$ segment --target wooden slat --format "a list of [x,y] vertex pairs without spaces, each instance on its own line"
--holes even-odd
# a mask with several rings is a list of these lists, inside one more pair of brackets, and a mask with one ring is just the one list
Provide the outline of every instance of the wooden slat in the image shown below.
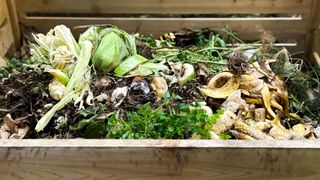
[[248,180],[263,180],[267,179],[284,180],[315,180],[320,178],[320,171],[318,167],[320,159],[319,141],[221,141],[215,141],[145,140],[22,140],[18,141],[12,140],[0,140],[0,171],[1,179],[30,179],[34,180],[47,179],[66,179],[70,180],[89,179],[132,180],[143,179],[184,179],[189,180],[200,179],[214,179],[225,180],[229,179]]
[[12,28],[10,22],[10,20],[8,14],[6,0],[0,0],[0,8],[1,10],[0,17],[1,15],[0,20],[2,19],[1,23],[0,24],[0,66],[4,65],[5,64],[4,57],[6,53],[11,46],[14,42],[14,40],[12,32]]
[[12,28],[12,32],[14,39],[14,49],[12,49],[16,51],[20,48],[21,44],[21,35],[19,21],[17,12],[16,7],[15,1],[13,0],[7,0],[8,10],[9,17],[10,21],[10,24]]
[[2,1],[4,0],[0,0],[0,27],[4,22],[5,20],[7,15],[6,12],[5,6]]
[[[294,40],[298,42],[299,47],[294,50],[301,50],[304,45],[304,39],[307,33],[305,27],[307,23],[299,18],[245,18],[247,19],[239,18],[87,18],[53,17],[28,17],[21,19],[21,23],[27,26],[35,27],[36,30],[45,34],[50,29],[59,24],[64,24],[71,28],[76,26],[100,24],[113,24],[131,33],[139,32],[139,33],[147,35],[152,34],[157,37],[165,33],[175,31],[179,31],[185,28],[204,28],[202,27],[221,28],[227,26],[236,31],[242,40],[259,40],[262,33],[262,31],[271,31],[278,40],[286,42],[289,40]],[[78,34],[85,29],[75,29],[73,33]]]
[[318,0],[313,0],[312,5],[312,7],[310,11],[310,17],[308,21],[309,22],[306,28],[308,31],[308,32],[305,38],[305,49],[307,56],[308,59],[311,59],[312,57],[314,43],[315,37],[316,32],[319,26],[320,18],[320,1]]
[[241,140],[226,140],[228,141],[220,140],[158,140],[147,139],[137,140],[109,139],[41,139],[9,139],[11,140],[0,139],[0,148],[34,148],[38,147],[45,148],[60,148],[64,147],[73,148],[115,148],[113,147],[122,148],[188,148],[232,148],[271,149],[279,149],[283,148],[288,149],[320,149],[320,141],[318,140],[313,141],[285,140],[257,140],[253,141]]
[[[178,31],[184,28],[194,28],[213,27],[220,28],[227,25],[232,29],[237,31],[242,39],[247,40],[259,40],[262,29],[272,31],[277,38],[284,42],[293,39],[298,42],[298,47],[290,49],[297,50],[303,50],[306,46],[305,42],[309,33],[311,16],[315,0],[227,0],[223,1],[217,0],[122,0],[115,1],[111,0],[15,0],[19,17],[19,21],[26,25],[35,27],[40,32],[46,32],[57,24],[65,24],[72,27],[87,24],[103,24],[107,23],[115,25],[130,32],[138,32],[142,34],[151,34],[158,36],[164,33],[174,31]],[[98,18],[93,16],[108,14],[114,16],[128,14],[160,14],[164,15],[175,14],[235,14],[233,13],[256,14],[266,14],[270,13],[291,14],[302,14],[302,22],[286,20],[280,21],[274,21],[262,19],[237,18],[201,18],[197,19],[191,18],[128,18]],[[92,16],[92,18],[85,18],[86,15]],[[41,13],[49,17],[41,17]],[[62,17],[54,17],[52,16],[62,15]],[[79,34],[79,29],[74,33]]]
[[320,53],[318,52],[314,52],[313,55],[316,63],[319,67],[320,69]]
[[294,38],[296,39],[303,38],[306,32],[304,26],[306,26],[306,22],[299,19],[285,18],[281,19],[265,18],[245,18],[247,19],[239,18],[187,18],[76,18],[54,17],[33,17],[20,20],[25,25],[34,27],[40,32],[44,33],[56,25],[60,24],[64,24],[72,28],[77,26],[101,24],[113,24],[131,33],[139,32],[146,35],[151,34],[158,36],[166,32],[177,31],[187,28],[201,28],[205,27],[216,28],[218,29],[227,26],[239,33],[240,36],[246,40],[250,40],[259,38],[262,30],[274,32],[277,37],[281,39],[290,38]]
[[29,12],[58,13],[88,13],[129,14],[135,13],[142,14],[214,14],[243,13],[309,13],[312,2],[312,0],[222,0],[224,1],[218,0],[116,0],[118,1],[110,0],[16,0],[18,12],[24,13]]

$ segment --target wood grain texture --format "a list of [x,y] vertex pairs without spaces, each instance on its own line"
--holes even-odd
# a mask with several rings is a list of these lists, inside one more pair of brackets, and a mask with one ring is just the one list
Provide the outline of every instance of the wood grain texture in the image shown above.
[[9,16],[10,24],[12,28],[12,32],[14,40],[14,49],[12,50],[16,51],[20,48],[21,44],[21,34],[19,22],[18,16],[16,8],[15,0],[7,0],[8,12]]
[[11,25],[7,7],[6,0],[0,0],[0,7],[1,11],[0,16],[0,21],[2,18],[2,22],[0,22],[0,62],[0,66],[4,65],[5,64],[4,59],[5,59],[4,57],[6,53],[13,43],[15,42],[14,39]]
[[0,0],[0,27],[4,22],[5,20],[7,15],[5,6],[3,2],[2,1],[4,0]]
[[[137,32],[147,35],[151,34],[157,37],[165,33],[175,31],[179,31],[185,28],[201,28],[206,27],[221,28],[227,26],[236,31],[243,40],[259,40],[263,31],[271,31],[277,39],[283,42],[297,42],[297,47],[289,49],[296,51],[306,50],[306,40],[309,44],[311,23],[315,0],[224,0],[223,2],[219,0],[117,0],[119,1],[110,0],[15,0],[16,8],[19,22],[27,26],[32,26],[38,31],[44,33],[56,25],[61,24],[65,24],[70,27],[85,25],[102,24],[113,24],[129,32]],[[224,14],[226,15],[235,13],[252,14],[262,14],[277,13],[285,15],[288,14],[299,14],[302,16],[283,18],[181,18],[171,18],[170,14],[180,15],[181,14]],[[117,17],[117,15],[124,15],[126,14],[159,14],[168,16],[168,18],[142,18],[132,17],[125,18]],[[78,29],[73,32],[77,35],[82,31]],[[108,14],[115,17],[102,17]]]
[[64,24],[73,29],[74,34],[77,36],[86,29],[74,29],[75,26],[102,24],[112,24],[131,33],[138,33],[146,35],[152,34],[157,38],[167,32],[178,31],[188,28],[200,28],[207,27],[219,29],[227,26],[236,31],[242,40],[260,40],[263,31],[269,31],[281,42],[297,42],[297,47],[291,49],[295,51],[299,51],[303,50],[305,37],[307,32],[306,27],[308,22],[303,20],[300,18],[276,18],[278,19],[270,18],[105,18],[61,17],[26,17],[19,20],[25,25],[33,27],[39,32],[46,33],[53,27],[60,24]]
[[319,52],[315,52],[314,51],[313,56],[315,60],[316,64],[318,64],[319,68],[320,66],[320,53],[319,55],[320,50]]
[[24,18],[19,21],[28,26],[32,26],[40,32],[46,32],[55,25],[61,24],[65,24],[72,28],[76,26],[100,24],[112,24],[131,32],[138,32],[146,34],[162,35],[163,33],[168,32],[181,30],[185,28],[201,28],[205,27],[216,28],[222,28],[227,26],[243,34],[253,34],[244,38],[256,38],[255,34],[260,34],[264,31],[270,31],[283,34],[278,38],[288,38],[288,36],[301,37],[305,35],[306,31],[305,26],[309,23],[298,18],[276,18],[278,19],[270,18],[101,18],[69,17],[30,17],[28,18]]
[[222,0],[116,0],[118,1],[110,0],[16,0],[18,11],[23,13],[30,12],[59,13],[85,13],[130,14],[219,14],[242,13],[286,13],[310,13],[310,8],[313,0],[226,0],[220,1]]
[[238,141],[164,140],[76,140],[0,140],[0,169],[1,179],[30,179],[34,180],[41,179],[110,179],[114,180],[161,179],[231,179],[248,180],[252,179],[311,180],[320,178],[320,171],[318,167],[320,160],[320,142],[314,141]]
[[320,52],[320,10],[319,12],[320,6],[320,2],[318,2],[317,9],[318,10],[315,10],[314,20],[313,25],[314,32],[312,37],[309,37],[312,39],[313,43],[312,45],[313,45],[312,49],[314,56],[312,57],[314,57],[316,61],[315,62],[320,65],[320,56],[319,58]]
[[308,32],[305,38],[305,48],[304,48],[308,59],[312,59],[312,54],[314,49],[316,34],[318,30],[320,19],[320,1],[316,0],[314,0],[312,3],[312,4],[308,20],[309,22],[306,28]]

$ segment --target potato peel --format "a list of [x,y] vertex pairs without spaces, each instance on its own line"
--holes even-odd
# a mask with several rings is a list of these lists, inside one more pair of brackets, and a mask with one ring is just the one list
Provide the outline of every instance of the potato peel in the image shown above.
[[168,86],[166,80],[162,77],[154,77],[151,82],[150,85],[155,92],[156,92],[157,100],[157,101],[161,100],[161,99],[168,90]]

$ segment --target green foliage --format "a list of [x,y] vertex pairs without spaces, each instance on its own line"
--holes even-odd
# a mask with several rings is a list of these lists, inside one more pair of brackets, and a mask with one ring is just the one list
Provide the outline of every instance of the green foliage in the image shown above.
[[127,113],[126,119],[117,119],[115,115],[108,119],[108,122],[106,126],[108,132],[106,136],[108,138],[135,139],[162,139],[160,138],[169,139],[186,139],[191,138],[196,135],[200,135],[201,137],[206,139],[210,138],[210,130],[212,125],[216,120],[224,112],[218,111],[215,115],[208,117],[205,111],[199,108],[190,109],[188,104],[183,103],[176,106],[169,105],[170,99],[155,109],[148,103],[138,108],[136,112],[131,112]]
[[14,58],[12,59],[8,61],[7,61],[6,65],[0,68],[0,79],[6,78],[7,77],[12,73],[16,73],[20,70],[22,69],[23,65],[23,64],[27,64],[30,62],[28,61],[24,61],[17,59]]
[[105,134],[105,124],[106,118],[101,114],[105,114],[105,112],[107,108],[105,106],[101,105],[96,107],[84,109],[78,112],[78,114],[85,118],[83,119],[76,124],[72,126],[69,127],[69,130],[75,132],[79,132],[83,138],[98,138],[102,135],[100,134]]
[[189,104],[181,103],[177,105],[173,105],[173,100],[179,100],[181,97],[173,95],[167,95],[163,103],[156,108],[153,108],[150,103],[145,104],[137,108],[137,110],[132,112],[127,112],[125,116],[122,118],[117,117],[117,113],[115,113],[110,117],[105,117],[106,109],[102,106],[79,111],[78,114],[82,115],[85,118],[69,128],[70,131],[76,132],[85,138],[98,138],[103,136],[104,134],[106,138],[135,139],[186,139],[191,138],[194,136],[199,136],[204,139],[210,139],[210,131],[212,126],[224,111],[219,110],[215,115],[209,117],[203,109],[196,103],[196,108],[190,108]]
[[232,136],[228,133],[223,133],[219,134],[220,138],[224,140],[228,140],[232,138]]

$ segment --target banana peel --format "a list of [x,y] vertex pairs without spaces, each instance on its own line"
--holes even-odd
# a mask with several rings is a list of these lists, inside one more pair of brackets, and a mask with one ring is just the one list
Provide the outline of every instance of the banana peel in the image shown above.
[[251,82],[258,79],[258,78],[252,75],[246,74],[244,74],[240,76],[241,80],[241,83]]
[[263,103],[261,99],[253,98],[249,98],[247,99],[246,100],[247,105],[248,104],[260,105],[264,104]]
[[273,99],[271,99],[271,107],[273,107],[281,111],[283,111],[283,107],[277,102]]
[[220,134],[225,132],[230,129],[234,124],[236,120],[237,116],[237,115],[230,111],[224,111],[224,113],[217,119],[216,123],[213,124],[212,127],[211,131],[215,134]]
[[312,126],[305,124],[300,123],[298,124],[293,126],[292,129],[294,132],[303,137],[309,136],[308,135],[313,132],[311,132]]
[[274,118],[278,117],[277,116],[273,110],[272,111],[271,104],[271,97],[270,92],[268,86],[264,86],[261,91],[263,102],[266,109],[269,114]]
[[239,121],[236,121],[234,125],[234,129],[238,131],[248,135],[254,138],[254,139],[261,140],[270,140],[275,139],[270,136],[269,136],[263,132],[261,132],[261,131],[249,126],[243,122]]
[[226,72],[222,72],[213,77],[209,82],[207,86],[201,86],[203,87],[199,88],[200,92],[206,96],[218,99],[225,99],[229,97],[231,95],[239,88],[240,82],[240,78],[236,76],[231,73]]
[[244,133],[240,132],[236,130],[230,130],[229,132],[238,139],[243,140],[256,140],[256,139]]

